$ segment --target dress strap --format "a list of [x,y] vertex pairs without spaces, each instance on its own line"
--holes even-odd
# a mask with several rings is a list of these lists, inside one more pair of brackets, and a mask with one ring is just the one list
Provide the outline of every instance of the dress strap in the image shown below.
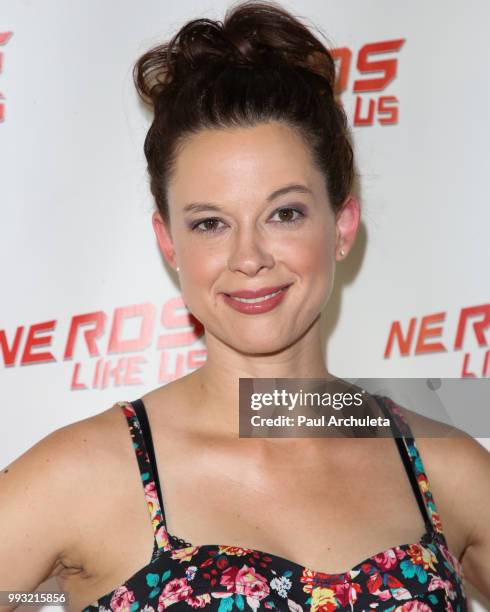
[[155,485],[161,512],[163,522],[166,524],[165,514],[163,501],[160,482],[155,456],[154,447],[148,418],[144,404],[140,398],[131,402],[139,421],[142,438],[142,446],[146,447],[146,449],[150,465],[150,474]]
[[390,421],[390,426],[408,477],[425,524],[427,534],[436,535],[445,545],[446,542],[441,523],[430,485],[428,477],[409,424],[398,405],[386,396],[374,395],[383,413]]
[[131,402],[117,402],[126,417],[135,453],[153,528],[155,539],[152,560],[159,550],[167,551],[171,548],[166,527],[165,517],[163,511],[163,505],[151,434],[148,437],[149,429],[148,419],[142,400],[139,399]]

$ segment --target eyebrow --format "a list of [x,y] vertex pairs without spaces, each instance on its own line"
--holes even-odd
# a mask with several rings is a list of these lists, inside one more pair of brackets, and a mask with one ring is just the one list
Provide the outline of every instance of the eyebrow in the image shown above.
[[[265,199],[268,203],[280,196],[288,193],[292,191],[314,195],[313,194],[312,190],[301,184],[289,184],[274,191]],[[206,210],[219,211],[222,209],[218,206],[211,203],[205,203],[193,202],[183,207],[183,212],[201,212]]]

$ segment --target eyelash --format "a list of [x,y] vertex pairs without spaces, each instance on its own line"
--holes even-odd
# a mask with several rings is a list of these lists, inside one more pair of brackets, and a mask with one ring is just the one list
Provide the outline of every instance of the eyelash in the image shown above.
[[[300,216],[292,220],[279,222],[280,225],[293,225],[301,221],[306,215],[300,210],[296,208],[292,207],[281,207],[275,211],[273,216],[278,213],[285,210],[290,210],[299,213]],[[197,229],[199,225],[207,222],[214,221],[220,221],[220,219],[216,217],[212,217],[204,219],[198,221],[192,225],[191,230],[200,233],[215,233],[221,231],[218,229],[211,229],[209,230]]]

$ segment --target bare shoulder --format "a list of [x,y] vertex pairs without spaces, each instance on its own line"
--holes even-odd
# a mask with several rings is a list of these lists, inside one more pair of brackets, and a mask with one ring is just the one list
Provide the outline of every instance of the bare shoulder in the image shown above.
[[478,441],[461,429],[422,415],[401,406],[397,405],[403,417],[407,422],[415,438],[417,447],[428,472],[442,484],[452,487],[457,486],[461,497],[463,490],[478,489],[488,482],[490,474],[490,453]]
[[50,477],[56,476],[55,481],[67,481],[74,476],[81,476],[90,466],[94,459],[93,453],[88,451],[98,451],[109,449],[111,445],[107,445],[107,436],[114,435],[112,427],[117,420],[116,413],[117,409],[115,405],[100,413],[61,427],[47,435],[18,457],[2,470],[2,474],[12,479],[17,472],[29,477],[32,471],[39,476],[39,469],[47,470],[46,466],[52,467]]
[[89,478],[93,480],[95,475],[100,473],[109,460],[116,460],[120,453],[121,431],[124,425],[124,417],[120,404],[116,403],[107,409],[101,412],[66,425],[54,431],[38,443],[40,448],[46,455],[46,460],[50,460],[59,467],[60,479],[70,482],[71,478]]
[[92,501],[102,490],[110,488],[111,492],[117,493],[119,481],[123,487],[125,482],[121,478],[115,479],[114,474],[121,474],[121,470],[127,470],[128,460],[132,460],[132,448],[126,420],[122,407],[127,402],[118,402],[103,411],[60,428],[51,434],[50,451],[55,462],[62,468],[62,476],[68,483],[77,483],[76,488],[77,499],[81,504],[87,501]]
[[73,458],[77,460],[81,460],[79,464],[82,469],[88,470],[93,474],[92,468],[94,464],[100,465],[101,456],[108,460],[113,456],[117,458],[121,440],[121,431],[127,428],[122,407],[127,402],[118,402],[103,411],[70,424],[56,431],[55,434],[61,447],[66,451],[70,451]]
[[[437,454],[444,460],[456,460],[464,468],[468,468],[473,461],[485,464],[488,459],[488,451],[474,438],[461,429],[437,420],[425,416],[396,404],[399,411],[408,424],[419,448],[422,446]],[[457,458],[453,457],[449,454],[457,452]]]
[[124,428],[124,417],[120,404],[114,404],[109,408],[97,414],[63,426],[48,434],[7,466],[2,469],[3,482],[45,480],[43,484],[47,495],[57,490],[64,494],[68,492],[75,494],[81,490],[81,483],[88,480],[94,481],[94,476],[111,463],[121,459],[121,432]]
[[[32,590],[49,577],[58,574],[65,566],[64,560],[74,548],[80,533],[76,525],[77,515],[94,486],[94,468],[102,457],[106,465],[116,462],[114,426],[117,422],[117,409],[112,407],[102,413],[62,427],[47,435],[0,471],[0,497],[8,501],[0,506],[0,537],[2,544],[0,555],[0,565],[3,569],[0,578],[0,587],[13,586],[19,590]],[[96,473],[101,473],[99,465]],[[40,531],[44,537],[39,538]]]
[[488,507],[490,506],[490,452],[475,439],[460,429],[434,420],[402,407],[398,406],[401,413],[408,423],[413,433],[416,445],[424,466],[450,549],[457,552],[468,580],[488,598],[490,595],[490,531],[487,524]]

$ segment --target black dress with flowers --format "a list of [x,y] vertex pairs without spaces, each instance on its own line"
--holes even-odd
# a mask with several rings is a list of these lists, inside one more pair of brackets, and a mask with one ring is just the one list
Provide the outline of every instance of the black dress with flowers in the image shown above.
[[155,537],[153,553],[150,563],[135,573],[116,589],[104,595],[85,608],[83,612],[105,611],[122,612],[160,612],[169,608],[173,611],[198,609],[222,612],[235,611],[264,610],[325,612],[338,611],[428,612],[432,611],[461,612],[468,610],[464,587],[463,570],[457,558],[449,551],[425,469],[410,429],[398,406],[387,397],[375,396],[385,415],[390,418],[397,445],[427,529],[418,542],[398,545],[369,557],[344,573],[328,574],[305,567],[287,559],[264,551],[221,544],[193,545],[167,532],[161,492],[150,429],[144,405],[141,399],[130,402],[118,402],[126,417],[131,435]]

